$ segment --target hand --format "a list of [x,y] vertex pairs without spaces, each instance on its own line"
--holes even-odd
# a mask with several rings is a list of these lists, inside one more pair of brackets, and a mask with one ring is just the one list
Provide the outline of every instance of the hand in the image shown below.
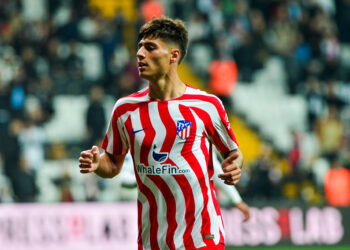
[[238,183],[240,179],[241,175],[241,169],[239,164],[237,160],[240,156],[240,152],[238,151],[234,151],[236,152],[233,152],[227,157],[223,160],[222,164],[223,174],[219,174],[218,177],[223,180],[224,180],[224,183],[230,185],[234,185]]
[[98,168],[100,161],[100,155],[99,150],[97,146],[93,146],[92,149],[83,151],[81,152],[79,160],[80,173],[88,173],[93,172]]
[[235,206],[243,213],[244,217],[243,222],[245,222],[249,220],[250,218],[250,212],[249,207],[246,203],[242,201],[242,202],[237,203]]

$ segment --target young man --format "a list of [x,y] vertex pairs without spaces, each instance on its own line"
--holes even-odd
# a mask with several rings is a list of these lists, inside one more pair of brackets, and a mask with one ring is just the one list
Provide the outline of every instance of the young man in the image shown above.
[[100,154],[97,146],[82,152],[79,158],[81,173],[94,172],[102,177],[111,178],[120,172],[126,153],[130,150],[133,160],[138,187],[138,222],[139,226],[138,243],[139,249],[224,249],[224,233],[220,210],[214,194],[214,187],[211,178],[213,174],[212,154],[214,143],[225,159],[222,164],[223,173],[218,176],[228,185],[234,185],[240,180],[243,157],[239,150],[224,109],[218,98],[196,89],[182,82],[177,73],[177,67],[186,54],[188,36],[187,31],[182,21],[161,17],[146,23],[139,32],[137,57],[140,77],[149,81],[148,87],[127,97],[119,99],[115,105],[107,132],[102,145],[105,152]]

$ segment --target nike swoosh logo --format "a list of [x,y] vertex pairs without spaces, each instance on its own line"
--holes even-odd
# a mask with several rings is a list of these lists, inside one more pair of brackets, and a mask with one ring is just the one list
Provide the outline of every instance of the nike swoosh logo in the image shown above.
[[135,134],[142,131],[146,129],[147,128],[142,128],[144,129],[134,130],[133,128],[132,133],[133,134]]

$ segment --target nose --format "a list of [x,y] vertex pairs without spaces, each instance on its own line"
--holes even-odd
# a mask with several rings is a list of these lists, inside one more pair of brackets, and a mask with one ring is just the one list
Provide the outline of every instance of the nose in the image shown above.
[[145,57],[144,52],[143,46],[141,46],[138,50],[136,56],[137,54],[137,58],[140,60],[144,58]]

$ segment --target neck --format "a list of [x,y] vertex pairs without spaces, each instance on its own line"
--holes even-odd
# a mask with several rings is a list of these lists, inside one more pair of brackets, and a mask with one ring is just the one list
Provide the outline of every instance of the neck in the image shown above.
[[164,101],[173,99],[179,97],[184,94],[185,90],[186,90],[186,86],[180,79],[176,73],[173,77],[166,76],[157,80],[153,81],[149,81],[149,96],[153,99]]

